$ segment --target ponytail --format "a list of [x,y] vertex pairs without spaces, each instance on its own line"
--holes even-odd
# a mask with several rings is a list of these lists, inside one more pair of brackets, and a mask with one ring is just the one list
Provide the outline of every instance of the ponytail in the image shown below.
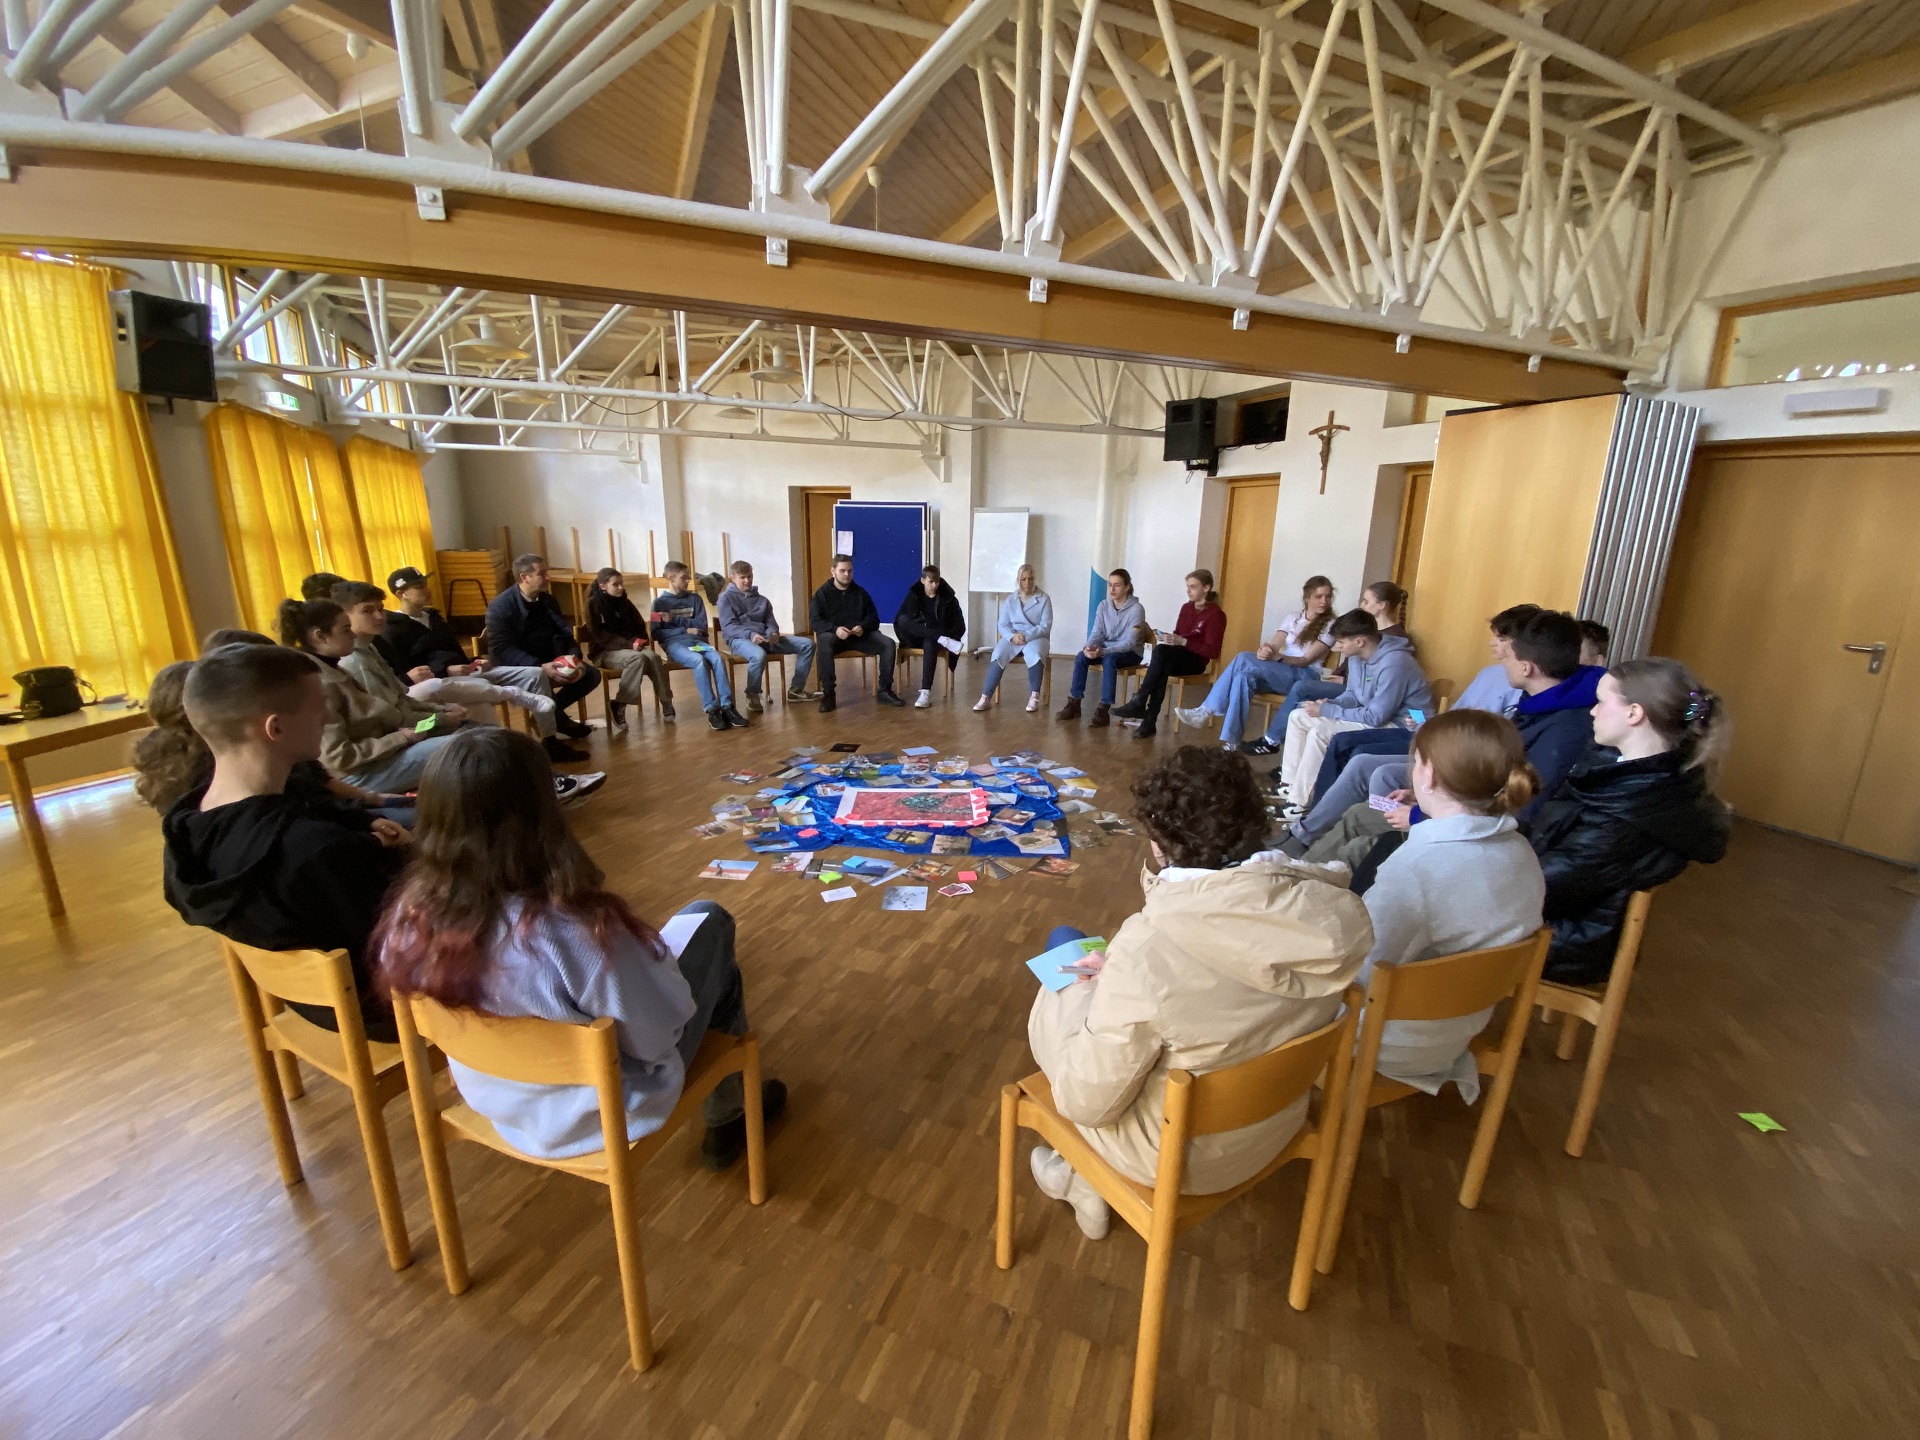
[[1371,595],[1387,609],[1395,623],[1404,623],[1408,592],[1402,587],[1390,580],[1380,580],[1365,586],[1365,593]]
[[1477,710],[1451,710],[1438,715],[1415,732],[1410,753],[1431,765],[1435,784],[1474,814],[1510,815],[1528,806],[1541,792],[1540,778],[1527,759],[1521,736],[1512,722],[1504,716]]
[[1218,604],[1218,595],[1214,587],[1215,582],[1213,574],[1210,570],[1202,568],[1188,573],[1187,579],[1198,579],[1206,589],[1205,602],[1209,606]]
[[1730,720],[1721,697],[1702,683],[1682,662],[1662,656],[1618,662],[1608,670],[1628,702],[1639,705],[1653,728],[1679,756],[1683,769],[1701,769],[1711,785],[1730,739]]
[[335,624],[343,607],[328,599],[300,600],[287,599],[281,602],[276,615],[281,644],[312,654],[309,638],[312,631],[329,629]]

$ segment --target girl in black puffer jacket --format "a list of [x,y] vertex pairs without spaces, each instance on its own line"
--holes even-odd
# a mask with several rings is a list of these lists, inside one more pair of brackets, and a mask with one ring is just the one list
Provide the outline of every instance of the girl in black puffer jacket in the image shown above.
[[1650,658],[1617,663],[1600,681],[1593,711],[1595,747],[1574,769],[1531,824],[1530,838],[1548,885],[1543,915],[1555,932],[1543,978],[1567,984],[1598,984],[1608,976],[1627,904],[1634,891],[1656,887],[1678,876],[1690,862],[1715,863],[1724,855],[1730,833],[1730,812],[1710,791],[1711,772],[1726,744],[1728,724],[1721,701],[1675,659]]

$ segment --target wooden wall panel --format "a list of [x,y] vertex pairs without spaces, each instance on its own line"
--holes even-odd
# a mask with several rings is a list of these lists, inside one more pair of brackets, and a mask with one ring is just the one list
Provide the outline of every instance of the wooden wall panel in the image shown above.
[[1455,413],[1443,419],[1420,551],[1419,598],[1411,625],[1427,675],[1453,679],[1461,687],[1488,662],[1486,617],[1522,600],[1571,610],[1580,593],[1619,398],[1605,396],[1537,405]]

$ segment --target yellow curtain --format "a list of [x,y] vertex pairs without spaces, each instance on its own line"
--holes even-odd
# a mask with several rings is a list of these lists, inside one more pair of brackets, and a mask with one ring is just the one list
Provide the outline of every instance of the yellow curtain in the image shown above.
[[299,597],[302,578],[326,569],[349,579],[365,579],[371,574],[360,522],[338,451],[326,435],[237,405],[220,405],[206,419],[209,453],[232,578],[245,625],[275,635],[275,614],[282,599]]
[[99,692],[144,695],[155,670],[195,652],[192,625],[143,403],[116,389],[106,269],[0,255],[0,690],[11,690],[15,671],[38,665],[70,665]]
[[348,442],[343,451],[370,565],[369,579],[384,588],[387,577],[395,570],[409,565],[429,574],[433,569],[433,535],[419,456],[372,439],[357,437]]

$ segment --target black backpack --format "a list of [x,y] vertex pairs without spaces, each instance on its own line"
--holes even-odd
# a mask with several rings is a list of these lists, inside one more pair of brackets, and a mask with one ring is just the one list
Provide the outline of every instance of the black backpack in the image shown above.
[[79,688],[84,685],[91,693],[92,687],[79,679],[71,668],[60,666],[47,666],[21,671],[13,677],[19,688],[20,710],[23,719],[30,720],[56,717],[77,712],[84,705]]

